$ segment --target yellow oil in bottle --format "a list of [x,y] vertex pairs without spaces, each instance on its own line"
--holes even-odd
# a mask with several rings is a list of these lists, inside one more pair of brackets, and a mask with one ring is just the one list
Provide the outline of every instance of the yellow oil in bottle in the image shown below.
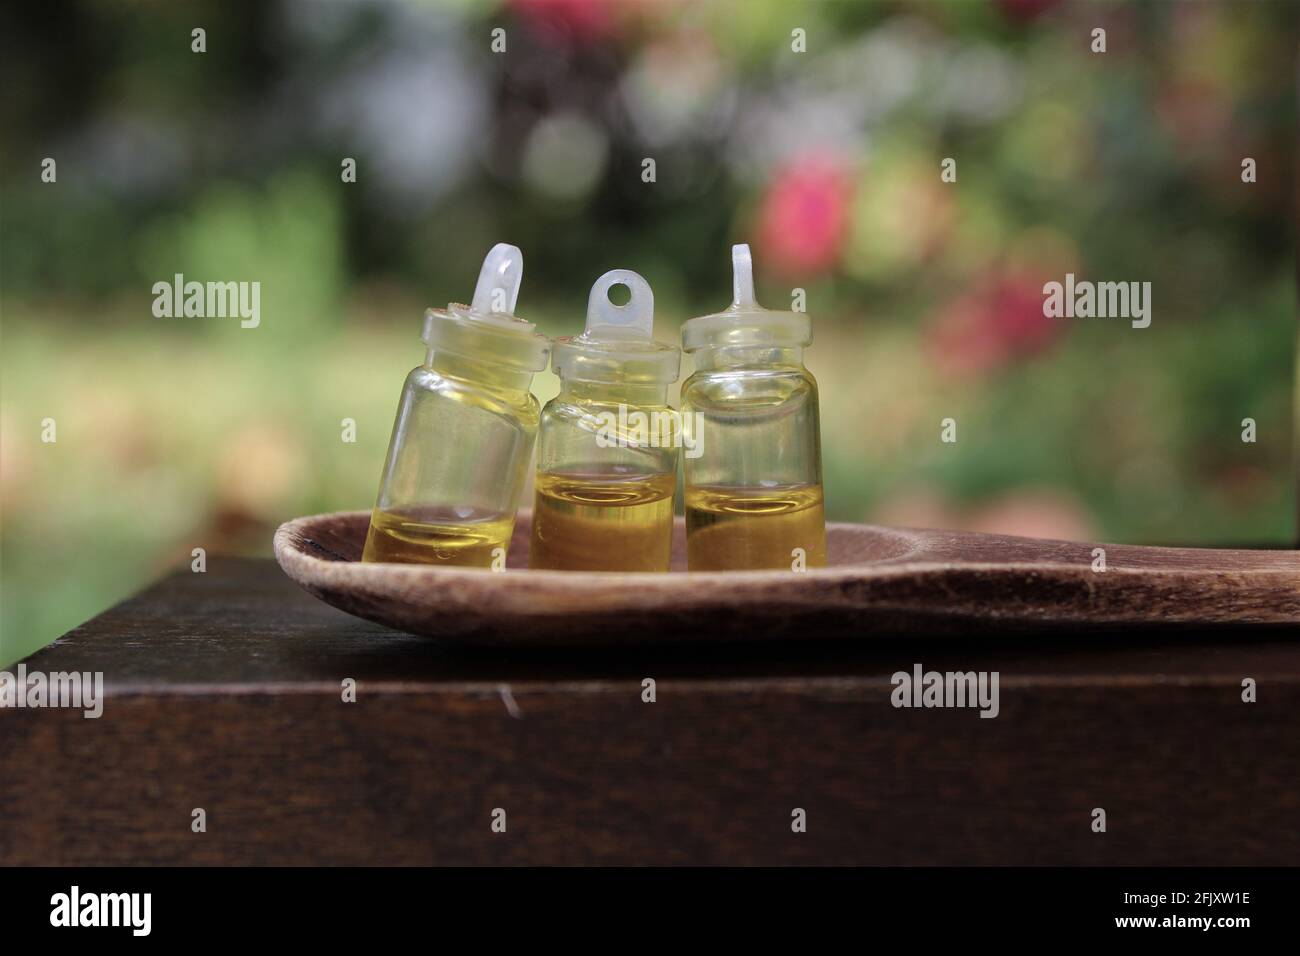
[[687,486],[685,493],[685,510],[688,535],[688,564],[691,571],[761,569],[793,569],[798,559],[795,549],[802,549],[804,567],[823,567],[826,563],[823,492],[821,485],[806,484],[759,488],[708,486]]
[[513,529],[514,515],[477,514],[471,509],[424,508],[396,511],[374,509],[364,548],[363,560],[369,562],[415,563],[449,566],[492,568],[496,559],[501,568]]
[[621,571],[668,571],[670,558],[676,473],[652,475],[626,475],[610,472],[556,474],[542,473],[537,474],[529,568],[535,569]]

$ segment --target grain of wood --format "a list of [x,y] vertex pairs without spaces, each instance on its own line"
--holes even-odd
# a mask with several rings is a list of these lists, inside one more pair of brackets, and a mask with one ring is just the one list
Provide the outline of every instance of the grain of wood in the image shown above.
[[[85,721],[77,711],[0,710],[0,864],[1149,864],[1296,864],[1300,859],[1300,649],[1291,632],[1262,628],[1181,628],[954,636],[921,632],[857,641],[805,639],[737,645],[712,643],[697,620],[679,644],[620,647],[475,647],[400,633],[340,612],[295,587],[272,562],[213,556],[204,575],[183,570],[73,631],[25,662],[32,670],[103,670],[108,688],[103,718]],[[901,710],[890,706],[891,674],[916,664],[939,670],[999,670],[1001,714],[989,721],[970,710]],[[1109,832],[1091,832],[1091,809],[1107,808]],[[807,810],[807,833],[790,832],[793,807]],[[1241,701],[1241,680],[1258,680],[1258,703]],[[508,812],[507,834],[489,830],[495,806]],[[207,810],[208,832],[190,831],[192,808]],[[357,680],[357,703],[342,703],[342,679]],[[656,679],[656,703],[643,703],[641,681]]]

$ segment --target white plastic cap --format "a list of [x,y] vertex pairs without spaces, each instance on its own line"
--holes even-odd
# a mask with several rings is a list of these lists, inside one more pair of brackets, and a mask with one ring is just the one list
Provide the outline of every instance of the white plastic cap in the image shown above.
[[[680,351],[675,347],[655,342],[653,338],[654,297],[649,283],[638,273],[616,268],[599,277],[591,289],[584,332],[578,337],[557,339],[554,344],[552,368],[561,378],[615,384],[651,384],[666,385],[676,380],[680,369]],[[617,306],[609,297],[610,290],[617,285],[627,286],[631,294],[627,303]]]
[[[630,270],[615,269],[603,274],[594,284],[590,293],[585,328],[589,338],[615,336],[621,338],[637,338],[649,341],[653,335],[654,296],[649,283],[639,274]],[[617,285],[625,285],[630,291],[629,301],[623,305],[616,305],[609,297],[610,290]]]
[[513,316],[522,280],[523,266],[523,255],[518,247],[504,243],[495,244],[485,258],[479,274],[471,305],[472,311],[485,315],[495,314]]
[[498,242],[487,254],[480,270],[471,305],[450,303],[446,310],[430,309],[426,311],[422,337],[432,352],[443,351],[455,354],[473,356],[484,361],[505,365],[516,370],[535,372],[545,368],[550,356],[550,340],[537,333],[533,324],[513,315],[523,274],[523,254],[517,246]]
[[757,310],[761,308],[755,300],[752,258],[749,244],[735,244],[732,248],[733,272],[733,308],[742,311]]
[[735,244],[732,248],[733,280],[733,301],[727,311],[691,318],[682,325],[682,347],[689,354],[701,349],[729,347],[783,348],[808,346],[812,341],[811,322],[807,314],[764,309],[755,299],[752,256],[749,244]]

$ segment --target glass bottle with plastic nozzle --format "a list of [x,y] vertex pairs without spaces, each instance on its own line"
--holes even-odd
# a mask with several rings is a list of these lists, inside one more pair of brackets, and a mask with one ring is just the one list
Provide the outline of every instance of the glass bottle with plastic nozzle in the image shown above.
[[[537,569],[615,571],[667,571],[669,567],[680,421],[667,401],[667,388],[678,379],[681,351],[653,340],[653,293],[645,279],[633,271],[614,270],[600,277],[591,290],[584,333],[555,341],[552,365],[561,382],[561,391],[542,411],[529,567]],[[609,292],[619,285],[630,289],[630,299],[622,307],[611,302]]]
[[812,343],[811,324],[807,314],[766,310],[754,298],[751,255],[747,244],[733,246],[734,294],[732,306],[724,312],[690,319],[682,327],[683,350],[692,356],[696,370],[681,388],[681,412],[687,447],[699,447],[698,457],[687,456],[684,465],[688,563],[690,570],[797,569],[826,565],[826,550],[817,384],[803,364],[803,350]]
[[497,243],[484,260],[471,305],[451,304],[444,310],[426,310],[422,337],[427,347],[425,362],[408,375],[402,393],[362,560],[503,569],[539,421],[539,404],[529,391],[534,374],[546,367],[551,343],[529,323],[513,315],[524,266],[519,248]]

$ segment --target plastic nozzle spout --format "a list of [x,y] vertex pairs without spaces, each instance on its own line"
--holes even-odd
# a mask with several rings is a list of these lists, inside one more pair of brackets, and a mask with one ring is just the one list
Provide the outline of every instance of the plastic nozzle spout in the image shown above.
[[472,302],[472,310],[481,314],[492,314],[513,315],[522,279],[523,265],[523,255],[518,247],[504,243],[495,244],[485,258],[478,278]]
[[754,290],[752,258],[749,244],[735,244],[732,248],[733,270],[733,307],[742,310],[751,310],[759,308],[755,298]]
[[[623,337],[633,337],[648,340],[652,339],[654,302],[652,290],[648,282],[638,273],[628,270],[611,270],[600,277],[591,288],[585,328],[587,332],[613,332]],[[616,285],[624,285],[630,290],[629,301],[620,307],[610,300],[609,291]]]

